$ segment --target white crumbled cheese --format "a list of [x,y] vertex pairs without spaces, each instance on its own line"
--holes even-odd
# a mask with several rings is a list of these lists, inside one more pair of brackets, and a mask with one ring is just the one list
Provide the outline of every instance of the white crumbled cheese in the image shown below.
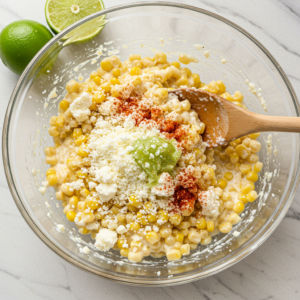
[[93,223],[89,223],[85,225],[86,229],[91,230],[97,230],[99,228],[99,224],[96,222],[91,222]]
[[153,229],[156,233],[157,232],[159,231],[159,227],[158,227],[155,225],[153,225]]
[[85,186],[82,179],[79,179],[79,180],[71,182],[72,183],[67,183],[65,184],[69,187],[70,191],[79,190]]
[[96,190],[98,193],[101,201],[106,202],[112,199],[116,194],[117,190],[117,186],[116,184],[112,184],[100,183],[96,188]]
[[58,225],[56,226],[58,231],[62,233],[66,232],[65,231],[65,229],[64,225],[60,224],[56,224]]
[[198,200],[202,207],[202,213],[203,215],[212,217],[216,218],[219,214],[219,208],[220,204],[218,200],[219,200],[219,198],[212,189],[207,191],[200,191],[198,194]]
[[117,236],[117,232],[109,229],[103,228],[102,228],[96,236],[96,240],[95,245],[99,250],[104,251],[109,251],[114,245],[117,241],[118,240]]
[[90,181],[89,183],[89,187],[91,190],[95,188],[96,188],[97,184],[94,182]]
[[238,237],[240,234],[241,233],[237,231],[236,230],[233,234],[234,237]]
[[172,178],[169,174],[165,172],[161,174],[159,179],[157,185],[151,189],[151,192],[157,196],[168,197],[173,195],[175,191],[175,187],[174,182]]
[[135,126],[133,121],[130,117],[126,117],[121,124],[110,119],[105,121],[99,118],[96,124],[95,129],[91,132],[89,142],[87,146],[90,151],[89,158],[91,161],[91,166],[88,171],[90,176],[93,180],[98,182],[96,189],[98,193],[101,202],[106,202],[113,198],[114,201],[126,201],[132,194],[139,198],[149,198],[151,191],[147,184],[148,180],[147,176],[143,170],[138,166],[133,157],[129,152],[133,150],[132,144],[138,139],[144,137],[159,136],[159,131],[155,129],[150,130],[146,128]]
[[151,231],[151,226],[146,226],[145,229],[146,232]]
[[194,47],[198,50],[200,50],[204,48],[204,46],[200,44],[195,44]]
[[70,111],[74,117],[78,122],[83,122],[87,120],[91,112],[89,108],[92,104],[92,97],[89,93],[85,92],[84,92],[77,98],[76,98],[70,106]]
[[43,196],[46,192],[46,187],[41,187],[38,189],[39,193],[41,193]]
[[48,181],[43,181],[42,184],[43,187],[48,187],[49,185]]
[[125,226],[123,225],[119,225],[121,226],[118,226],[117,230],[116,230],[118,234],[124,234],[127,230]]
[[222,64],[224,64],[228,61],[224,58],[222,59],[221,60]]
[[80,251],[80,253],[88,254],[90,251],[90,249],[86,246],[84,247],[79,249]]
[[147,168],[151,167],[150,166],[150,165],[147,161],[145,164],[146,169]]

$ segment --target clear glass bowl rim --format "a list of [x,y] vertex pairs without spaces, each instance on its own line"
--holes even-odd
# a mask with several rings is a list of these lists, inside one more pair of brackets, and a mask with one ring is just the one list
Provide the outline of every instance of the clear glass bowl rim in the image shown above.
[[39,51],[26,68],[20,77],[14,89],[9,101],[4,120],[2,138],[2,154],[4,169],[8,185],[16,205],[27,223],[37,236],[52,250],[63,259],[75,266],[89,273],[120,283],[141,286],[166,286],[187,283],[213,275],[233,265],[241,260],[251,253],[265,241],[274,231],[280,223],[289,209],[300,180],[299,171],[300,173],[300,159],[297,168],[295,180],[290,190],[286,195],[284,201],[284,206],[280,213],[267,231],[260,230],[253,238],[255,240],[236,255],[224,262],[213,267],[210,272],[203,275],[199,274],[188,275],[184,275],[177,278],[170,278],[160,281],[155,280],[144,282],[138,282],[138,280],[130,281],[123,279],[127,276],[117,276],[115,277],[110,274],[103,272],[96,272],[88,266],[79,262],[67,254],[57,245],[53,243],[47,238],[28,212],[22,202],[14,182],[9,162],[9,154],[8,150],[9,140],[8,141],[11,117],[18,94],[25,80],[37,62],[49,49],[54,44],[69,32],[84,23],[91,20],[96,17],[119,10],[130,8],[148,6],[156,6],[180,8],[204,14],[223,22],[240,32],[260,48],[272,63],[282,78],[291,96],[297,116],[299,117],[300,106],[294,90],[288,78],[279,64],[267,49],[256,39],[249,33],[241,27],[225,18],[206,10],[188,5],[170,2],[155,1],[153,2],[138,2],[115,6],[86,17],[73,24],[55,36]]

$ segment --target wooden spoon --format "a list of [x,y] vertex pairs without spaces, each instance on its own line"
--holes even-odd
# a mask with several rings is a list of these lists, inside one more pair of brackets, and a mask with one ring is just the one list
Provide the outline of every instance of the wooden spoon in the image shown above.
[[180,101],[187,100],[191,103],[191,108],[198,113],[200,119],[206,126],[204,133],[202,135],[203,141],[207,143],[207,147],[211,148],[227,144],[230,141],[243,136],[253,133],[270,131],[283,132],[295,132],[300,133],[300,118],[296,117],[285,117],[269,116],[257,114],[242,108],[219,96],[200,89],[190,88],[181,88],[168,92],[177,95]]

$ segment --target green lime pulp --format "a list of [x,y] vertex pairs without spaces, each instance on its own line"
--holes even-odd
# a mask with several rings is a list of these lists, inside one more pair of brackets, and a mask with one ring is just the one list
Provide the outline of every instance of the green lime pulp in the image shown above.
[[158,181],[160,174],[164,172],[168,172],[171,176],[173,170],[179,159],[181,155],[181,151],[176,149],[175,142],[174,140],[168,140],[164,138],[160,137],[149,137],[145,138],[141,138],[136,140],[132,146],[134,148],[131,153],[137,163],[144,171],[147,175],[149,180],[149,186],[151,187],[156,185]]

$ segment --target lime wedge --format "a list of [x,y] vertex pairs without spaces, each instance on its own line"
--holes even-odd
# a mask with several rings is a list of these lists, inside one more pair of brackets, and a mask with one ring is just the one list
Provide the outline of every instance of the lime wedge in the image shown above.
[[[45,8],[45,13],[47,22],[51,29],[54,33],[58,33],[72,24],[79,20],[96,12],[100,11],[104,9],[104,5],[102,0],[47,0]],[[102,16],[93,20],[89,21],[89,26],[84,24],[78,28],[78,33],[76,36],[76,41],[84,41],[88,40],[92,38],[100,32],[103,28],[107,21],[104,20],[105,16]],[[66,39],[72,36],[74,41],[75,29],[65,37]],[[95,23],[92,27],[90,22]]]

